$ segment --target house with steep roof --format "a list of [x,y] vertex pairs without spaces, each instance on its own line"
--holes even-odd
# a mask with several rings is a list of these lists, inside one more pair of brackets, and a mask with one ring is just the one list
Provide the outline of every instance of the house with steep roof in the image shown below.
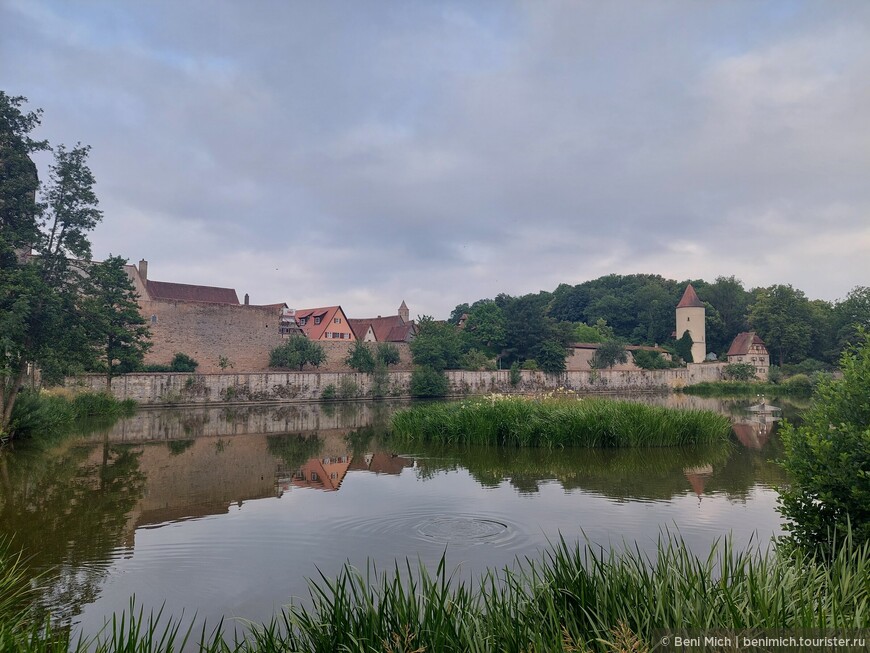
[[769,353],[763,341],[754,331],[739,333],[732,342],[727,354],[727,363],[743,363],[752,365],[755,369],[755,374],[757,378],[764,380],[768,379],[770,364]]
[[334,340],[353,341],[357,339],[351,326],[343,310],[340,305],[307,309],[296,309],[295,314],[296,323],[310,340]]
[[411,342],[416,335],[416,325],[409,317],[409,309],[403,299],[396,315],[384,317],[380,316],[373,318],[353,318],[350,322],[357,339],[366,342]]

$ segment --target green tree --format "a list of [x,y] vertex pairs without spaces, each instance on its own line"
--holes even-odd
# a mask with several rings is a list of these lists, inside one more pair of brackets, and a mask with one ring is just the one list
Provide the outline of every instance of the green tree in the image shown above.
[[617,340],[612,340],[603,343],[595,352],[590,362],[590,366],[595,369],[600,369],[611,368],[618,364],[625,363],[628,361],[629,355],[623,343]]
[[749,316],[750,324],[766,344],[769,350],[774,353],[781,367],[783,363],[798,362],[807,356],[810,346],[813,333],[812,321],[813,317],[810,303],[803,292],[794,288],[790,285],[776,285],[768,288],[761,289],[756,292],[756,299]]
[[401,359],[399,349],[393,344],[384,342],[377,344],[375,356],[377,363],[386,367],[399,364]]
[[428,367],[436,370],[455,369],[459,368],[463,351],[461,339],[459,333],[455,327],[449,324],[435,321],[431,316],[422,316],[418,321],[418,333],[414,340],[410,343],[410,347],[414,363],[419,366]]
[[707,341],[711,350],[719,352],[725,351],[738,333],[748,330],[747,316],[750,304],[753,298],[751,293],[745,289],[742,282],[734,276],[726,277],[720,276],[711,284],[701,287],[699,291],[699,297],[706,303],[713,307],[721,319],[722,325],[722,336],[721,341],[715,339],[711,340],[709,332],[707,336]]
[[370,374],[374,371],[376,363],[375,358],[370,348],[362,341],[356,340],[348,355],[345,360],[345,364],[349,367],[359,372]]
[[749,363],[730,363],[725,366],[723,370],[723,378],[729,380],[748,381],[756,378],[755,366]]
[[412,396],[422,398],[428,398],[441,397],[447,394],[449,387],[448,381],[443,371],[438,370],[431,367],[417,367],[413,371],[411,379],[411,392]]
[[543,342],[537,347],[535,357],[541,370],[549,374],[555,374],[564,372],[566,368],[566,358],[567,352],[565,347],[561,342],[551,339]]
[[838,352],[858,342],[859,328],[870,329],[870,287],[862,286],[857,286],[848,293],[845,299],[834,306],[833,311],[832,327],[835,335],[835,342]]
[[468,309],[468,318],[464,326],[463,336],[469,348],[477,349],[492,355],[498,354],[504,347],[506,334],[505,325],[505,317],[501,308],[492,300],[487,299],[477,302]]
[[858,343],[844,352],[839,360],[843,378],[839,380],[822,379],[817,387],[811,407],[803,413],[803,423],[799,428],[787,423],[781,432],[786,451],[784,465],[792,482],[780,494],[781,512],[790,520],[786,527],[799,544],[827,547],[835,540],[842,543],[850,527],[852,536],[859,543],[870,541],[870,401],[870,334],[861,328],[858,332]]
[[111,257],[100,263],[90,266],[88,278],[85,285],[85,296],[83,300],[86,329],[94,346],[94,361],[91,367],[106,374],[107,387],[111,387],[111,380],[120,373],[131,371],[140,367],[145,353],[150,347],[150,333],[145,320],[140,313],[134,286],[124,267],[127,261],[120,257]]
[[198,366],[198,362],[190,356],[183,353],[179,352],[174,355],[169,367],[169,371],[174,372],[187,373],[191,373],[195,372]]
[[326,360],[326,355],[321,345],[303,336],[293,336],[270,352],[270,367],[281,368],[298,368],[301,372],[306,364],[317,367]]
[[692,352],[692,348],[693,342],[691,334],[687,331],[682,334],[682,335],[676,342],[675,346],[678,356],[687,363],[691,363],[694,362]]
[[663,369],[671,367],[671,363],[662,356],[659,352],[640,349],[631,352],[635,363],[639,368],[648,370]]
[[13,408],[30,364],[60,369],[66,361],[80,361],[90,346],[82,322],[81,289],[90,255],[90,244],[86,235],[102,218],[93,189],[94,179],[87,165],[89,148],[79,145],[71,149],[57,147],[47,183],[42,190],[40,204],[36,200],[37,179],[35,167],[29,157],[34,152],[47,146],[30,138],[30,133],[39,123],[39,112],[21,113],[25,98],[8,96],[0,90],[0,263],[0,431],[8,431]]

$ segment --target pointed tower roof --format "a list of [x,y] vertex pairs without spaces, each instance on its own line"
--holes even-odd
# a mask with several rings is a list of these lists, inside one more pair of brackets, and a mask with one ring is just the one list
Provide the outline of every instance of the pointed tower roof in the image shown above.
[[408,308],[404,300],[403,299],[399,308],[400,310],[405,309],[407,310]]
[[699,298],[691,283],[686,288],[686,289],[680,301],[677,306],[677,308],[704,307],[704,305]]

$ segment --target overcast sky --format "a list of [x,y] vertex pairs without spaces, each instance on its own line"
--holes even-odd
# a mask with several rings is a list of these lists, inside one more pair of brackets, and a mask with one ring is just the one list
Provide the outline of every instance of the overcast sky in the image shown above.
[[341,304],[350,316],[390,315],[404,298],[414,315],[447,316],[454,305],[503,292],[516,295],[614,273],[653,273],[680,279],[737,275],[748,287],[790,282],[813,298],[840,299],[855,285],[870,285],[870,2],[648,2],[368,1],[318,2],[0,0],[0,88],[45,110],[39,134],[54,143],[88,143],[105,221],[93,232],[94,255],[149,259],[150,279],[233,287],[256,303],[286,302],[293,308]]

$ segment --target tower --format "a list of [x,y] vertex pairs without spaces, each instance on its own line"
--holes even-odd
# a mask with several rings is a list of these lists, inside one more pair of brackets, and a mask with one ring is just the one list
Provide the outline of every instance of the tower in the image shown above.
[[403,300],[398,310],[398,314],[404,323],[408,323],[410,321],[409,316],[409,310],[404,300]]
[[705,306],[698,297],[692,285],[689,284],[676,308],[676,322],[675,337],[679,340],[687,330],[689,332],[693,342],[692,349],[692,356],[695,363],[703,362],[706,357],[705,318]]

